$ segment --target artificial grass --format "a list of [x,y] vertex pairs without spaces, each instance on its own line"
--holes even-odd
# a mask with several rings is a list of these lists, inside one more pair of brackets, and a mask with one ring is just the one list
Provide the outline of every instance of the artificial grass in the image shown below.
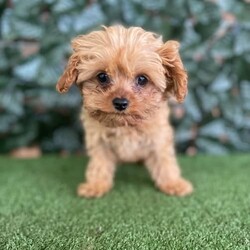
[[174,249],[250,249],[250,191],[249,187],[250,165],[250,155],[220,157],[200,156],[191,158],[183,157],[179,159],[185,176],[192,181],[195,187],[195,192],[191,197],[179,198],[166,196],[155,189],[145,169],[139,166],[129,164],[120,167],[117,174],[115,187],[108,195],[100,199],[89,200],[76,197],[75,191],[76,187],[82,178],[87,159],[83,157],[60,158],[55,156],[46,156],[36,160],[18,160],[5,157],[0,157],[0,250],[13,249],[24,250],[33,249],[65,250],[78,249],[86,250],[103,249],[129,249],[147,249],[151,250]]

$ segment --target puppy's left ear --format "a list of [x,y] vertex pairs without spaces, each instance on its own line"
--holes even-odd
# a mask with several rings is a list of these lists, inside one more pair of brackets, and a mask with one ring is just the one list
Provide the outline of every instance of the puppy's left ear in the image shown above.
[[79,59],[77,54],[73,54],[69,59],[68,63],[64,72],[57,82],[56,88],[58,92],[63,93],[67,92],[71,85],[76,82],[78,75],[77,64],[78,66]]
[[184,67],[179,54],[179,43],[176,41],[169,40],[171,41],[168,41],[164,44],[162,46],[158,51],[159,54],[162,60],[162,63],[165,69],[166,81],[167,81],[166,86],[166,95],[170,94],[174,95],[176,99],[178,102],[182,102],[184,99],[187,93],[187,73]]

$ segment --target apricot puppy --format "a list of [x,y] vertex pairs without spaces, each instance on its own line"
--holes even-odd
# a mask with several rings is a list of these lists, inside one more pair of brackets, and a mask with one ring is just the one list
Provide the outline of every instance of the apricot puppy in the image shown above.
[[180,169],[175,156],[173,132],[168,120],[169,110],[167,103],[168,96],[173,94],[179,103],[183,101],[187,92],[187,74],[184,68],[178,51],[179,45],[177,41],[168,41],[164,44],[161,37],[138,27],[125,28],[118,25],[104,28],[100,31],[94,31],[89,34],[76,37],[72,42],[73,53],[69,59],[67,67],[57,83],[57,90],[62,93],[66,92],[73,83],[78,85],[83,97],[83,105],[81,117],[84,128],[87,151],[90,158],[87,169],[85,182],[79,185],[77,192],[79,196],[88,197],[101,197],[112,188],[116,165],[121,162],[130,162],[143,161],[158,189],[169,195],[185,196],[192,192],[192,184],[181,177]]

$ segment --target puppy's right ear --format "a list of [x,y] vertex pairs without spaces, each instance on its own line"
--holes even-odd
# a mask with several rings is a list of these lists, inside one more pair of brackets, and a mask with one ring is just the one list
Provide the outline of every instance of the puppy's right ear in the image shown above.
[[67,66],[62,75],[59,79],[57,83],[56,88],[58,92],[63,93],[67,92],[71,85],[76,82],[78,75],[77,64],[78,66],[79,59],[77,54],[73,54],[69,59]]

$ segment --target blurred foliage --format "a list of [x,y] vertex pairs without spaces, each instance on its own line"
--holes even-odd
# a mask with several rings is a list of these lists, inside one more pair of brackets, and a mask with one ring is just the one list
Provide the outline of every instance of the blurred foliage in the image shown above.
[[71,53],[70,40],[76,35],[88,32],[102,24],[109,25],[116,23],[121,23],[130,26],[139,26],[163,34],[164,39],[177,39],[182,43],[181,53],[184,63],[189,73],[189,94],[184,105],[173,105],[173,123],[177,129],[176,138],[178,151],[190,154],[201,152],[220,154],[235,151],[250,151],[250,5],[248,0],[212,0],[208,1],[190,0],[106,0],[98,1],[88,0],[12,0],[6,1],[0,0],[0,131],[0,152],[6,152],[17,147],[28,145],[39,144],[45,152],[60,151],[74,151],[81,150],[81,126],[78,117],[81,98],[76,88],[72,88],[67,95],[59,95],[55,90],[55,84],[64,67],[68,57]]

